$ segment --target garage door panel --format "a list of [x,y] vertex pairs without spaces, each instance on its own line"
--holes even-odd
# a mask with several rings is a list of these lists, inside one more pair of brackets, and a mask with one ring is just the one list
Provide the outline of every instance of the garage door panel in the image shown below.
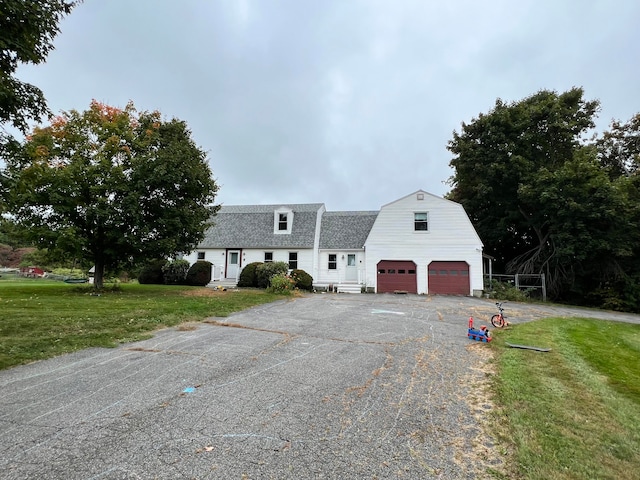
[[434,261],[429,264],[428,269],[428,294],[469,295],[470,291],[469,272],[469,266],[466,262],[454,261]]
[[409,293],[417,293],[417,283],[416,264],[412,261],[393,261],[383,260],[378,263],[377,268],[377,293],[392,293],[396,291],[405,291]]

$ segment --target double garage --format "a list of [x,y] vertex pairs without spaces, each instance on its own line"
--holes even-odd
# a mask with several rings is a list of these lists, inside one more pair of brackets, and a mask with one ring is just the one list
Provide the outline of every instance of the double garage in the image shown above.
[[[427,267],[428,294],[461,295],[470,295],[469,265],[463,261],[433,261]],[[401,261],[381,260],[377,266],[377,293],[391,293],[398,292],[417,293],[417,264],[412,261]]]

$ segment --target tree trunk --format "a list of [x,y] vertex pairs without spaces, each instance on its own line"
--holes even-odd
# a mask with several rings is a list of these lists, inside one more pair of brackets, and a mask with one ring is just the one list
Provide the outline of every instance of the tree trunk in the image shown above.
[[100,290],[103,288],[104,268],[105,267],[104,260],[101,256],[96,256],[95,260],[94,271],[94,287],[96,290]]

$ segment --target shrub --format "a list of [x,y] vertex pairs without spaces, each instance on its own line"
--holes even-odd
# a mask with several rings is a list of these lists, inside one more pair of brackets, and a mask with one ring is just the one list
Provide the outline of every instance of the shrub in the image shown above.
[[174,285],[180,285],[185,283],[185,279],[189,270],[190,266],[189,262],[187,260],[177,259],[179,260],[168,261],[163,265],[162,270],[165,284]]
[[138,275],[138,282],[141,284],[163,284],[163,273],[162,269],[167,260],[161,259],[150,260],[146,265],[143,266]]
[[279,273],[284,273],[285,275],[288,271],[288,264],[285,262],[268,262],[257,266],[256,270],[257,284],[258,288],[267,288],[270,284],[271,277]]
[[258,285],[256,270],[259,265],[262,265],[262,262],[254,262],[246,265],[241,272],[239,277],[237,287],[257,287]]
[[277,273],[271,277],[270,281],[270,285],[266,290],[271,293],[290,294],[295,287],[295,280],[291,277],[285,273]]
[[313,280],[312,276],[305,271],[300,269],[296,269],[291,272],[291,276],[295,282],[295,287],[304,290],[311,291],[313,287]]
[[186,281],[187,285],[196,286],[205,286],[210,283],[211,279],[211,273],[212,263],[205,261],[198,261],[190,267],[186,276]]
[[491,298],[511,301],[521,301],[521,302],[529,300],[529,295],[527,291],[523,291],[517,288],[513,285],[509,283],[494,281],[493,284],[493,290],[490,292]]

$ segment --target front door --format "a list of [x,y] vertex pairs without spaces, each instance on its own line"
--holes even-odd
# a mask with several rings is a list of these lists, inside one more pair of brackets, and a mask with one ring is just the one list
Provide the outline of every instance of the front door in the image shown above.
[[358,275],[356,261],[356,254],[347,254],[347,263],[345,277],[345,281],[350,282],[357,282],[358,279]]
[[238,251],[228,251],[227,257],[226,278],[233,278],[233,279],[237,278],[239,270],[240,252]]

